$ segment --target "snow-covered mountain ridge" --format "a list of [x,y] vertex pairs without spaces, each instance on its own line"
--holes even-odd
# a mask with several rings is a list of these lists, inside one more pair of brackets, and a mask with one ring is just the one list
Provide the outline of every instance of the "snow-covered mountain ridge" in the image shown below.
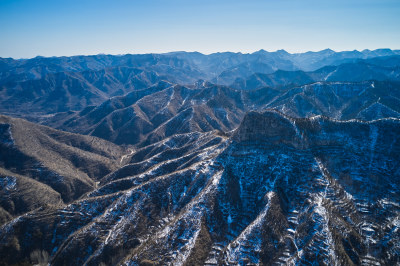
[[116,264],[139,265],[157,264],[186,265],[317,264],[334,265],[371,264],[394,265],[399,263],[399,171],[400,144],[397,140],[400,133],[400,121],[392,118],[364,122],[356,120],[338,121],[321,116],[310,118],[291,118],[273,109],[262,112],[251,112],[245,116],[238,129],[228,135],[217,131],[205,133],[188,133],[174,136],[128,153],[126,165],[101,179],[98,187],[72,203],[57,207],[34,210],[3,225],[1,229],[1,254],[10,254],[3,259],[9,263],[27,261],[36,249],[47,253],[52,264]]

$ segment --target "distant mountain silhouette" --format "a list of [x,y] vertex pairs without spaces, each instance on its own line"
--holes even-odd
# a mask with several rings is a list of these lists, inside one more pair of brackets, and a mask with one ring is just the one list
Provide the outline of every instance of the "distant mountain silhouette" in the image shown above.
[[[163,54],[127,55],[118,56],[108,55],[61,57],[53,57],[49,58],[39,57],[31,59],[16,60],[0,57],[0,113],[28,117],[28,112],[31,117],[59,112],[81,110],[90,105],[97,105],[111,97],[126,94],[133,90],[140,90],[154,85],[162,80],[184,85],[192,84],[200,79],[208,80],[214,83],[222,85],[231,85],[236,88],[253,89],[259,86],[278,86],[301,85],[311,81],[339,81],[388,80],[399,80],[398,74],[400,51],[384,50],[367,51],[337,52],[329,50],[299,54],[290,54],[285,51],[267,52],[263,50],[250,54],[232,53],[228,52],[205,55],[198,53],[179,52]],[[300,75],[298,70],[307,71],[320,71]],[[338,66],[337,68],[322,68],[331,65]],[[272,76],[259,75],[261,74],[272,74]]]

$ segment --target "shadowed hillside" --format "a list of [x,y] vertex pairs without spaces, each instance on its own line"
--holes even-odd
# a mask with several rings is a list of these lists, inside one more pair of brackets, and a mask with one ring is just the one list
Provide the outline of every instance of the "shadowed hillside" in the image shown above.
[[4,116],[0,116],[0,165],[2,204],[2,211],[8,218],[7,213],[13,216],[47,205],[57,205],[77,199],[86,192],[95,188],[97,180],[121,166],[121,158],[124,154],[124,149],[106,141],[93,137],[67,133],[31,123],[21,119],[17,119]]
[[1,254],[8,254],[3,261],[10,263],[29,261],[29,255],[37,249],[44,250],[52,264],[141,264],[152,261],[163,264],[189,264],[194,263],[212,265],[250,263],[263,265],[297,263],[354,265],[363,264],[399,264],[397,224],[399,193],[399,165],[400,148],[396,140],[400,132],[400,125],[397,119],[383,119],[372,122],[338,121],[319,116],[306,119],[291,118],[272,110],[261,113],[252,112],[245,116],[240,126],[231,137],[215,132],[177,135],[133,152],[127,159],[128,164],[103,178],[98,188],[71,204],[47,210],[36,210],[1,227]]

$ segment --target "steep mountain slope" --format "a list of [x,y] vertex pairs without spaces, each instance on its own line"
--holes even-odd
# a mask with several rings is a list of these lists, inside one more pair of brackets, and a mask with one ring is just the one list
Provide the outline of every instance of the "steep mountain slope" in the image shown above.
[[[190,53],[180,52],[161,54],[127,55],[117,56],[109,55],[58,57],[47,58],[39,57],[31,59],[17,60],[0,58],[0,112],[4,114],[28,118],[33,120],[49,114],[68,111],[79,111],[91,105],[97,105],[114,96],[124,95],[134,90],[145,89],[163,80],[183,85],[193,84],[196,80],[203,79],[221,85],[230,85],[239,89],[254,89],[260,86],[270,86],[285,87],[293,85],[301,85],[317,81],[399,80],[399,51],[386,50],[342,52],[336,52],[329,50],[300,54],[290,54],[283,50],[272,52],[261,50],[251,54],[233,53],[228,52],[205,55],[198,53]],[[315,70],[330,65],[339,66],[335,68],[325,68],[321,71],[309,73],[302,73],[298,70]]]
[[86,192],[95,188],[97,180],[121,166],[121,157],[125,154],[125,149],[103,140],[94,137],[77,135],[34,124],[21,119],[0,116],[0,149],[1,203],[1,208],[5,210],[12,215],[17,215],[47,204],[58,204],[71,201],[76,199]]
[[77,201],[60,208],[33,211],[12,221],[0,228],[0,252],[5,263],[36,263],[40,259],[49,259],[50,264],[86,264],[91,265],[124,263],[128,265],[169,264],[173,265],[270,264],[315,264],[338,265],[377,264],[395,265],[400,262],[398,224],[400,215],[399,200],[399,164],[400,148],[398,138],[400,131],[400,121],[396,119],[385,119],[366,123],[353,120],[345,122],[328,119],[321,116],[307,119],[294,119],[272,110],[262,113],[250,112],[231,137],[215,132],[177,135],[133,152],[126,166],[102,179],[100,186]]
[[[133,92],[125,96],[115,97],[96,107],[87,108],[81,112],[77,112],[60,114],[42,121],[48,125],[63,130],[100,137],[118,144],[132,144],[141,146],[153,143],[175,134],[194,132],[205,132],[216,130],[227,132],[236,128],[246,113],[251,110],[262,110],[266,108],[274,108],[286,114],[297,117],[309,117],[319,114],[338,119],[353,119],[372,120],[388,117],[400,117],[400,84],[393,82],[364,81],[366,82],[320,82],[293,88],[276,88],[264,87],[254,90],[246,90],[234,89],[205,82],[199,82],[194,86],[179,86],[164,82],[147,89]],[[382,106],[377,108],[373,105],[378,104]]]
[[[267,107],[276,109],[286,114],[297,117],[309,117],[315,115],[322,115],[338,119],[346,120],[355,118],[365,120],[373,120],[386,117],[395,117],[400,118],[399,114],[400,110],[400,83],[390,82],[364,81],[355,83],[349,82],[319,82],[294,88],[289,90],[273,100]],[[381,107],[376,106],[377,104]]]
[[358,59],[354,62],[344,63],[336,66],[332,65],[326,66],[312,72],[294,71],[285,71],[279,70],[273,73],[268,74],[258,73],[253,74],[244,78],[237,78],[230,86],[237,89],[242,89],[251,90],[267,86],[277,88],[288,88],[321,81],[342,82],[359,82],[371,80],[384,81],[400,81],[400,56],[392,56],[390,57],[386,57],[363,60]]
[[11,81],[0,85],[1,106],[0,111],[4,113],[8,113],[20,115],[36,113],[39,115],[74,110],[81,110],[87,106],[100,104],[111,97],[118,95],[124,95],[129,92],[147,88],[163,80],[169,80],[177,82],[188,82],[193,83],[197,76],[194,72],[190,79],[182,73],[175,69],[164,72],[157,72],[152,70],[151,67],[145,70],[136,68],[122,67],[116,67],[93,71],[51,73],[39,79],[28,80],[20,82],[18,81]]
[[400,265],[400,160],[400,52],[388,49],[336,52],[328,50],[293,55],[283,50],[269,52],[262,50],[249,54],[227,52],[211,54],[176,52],[164,54],[75,56],[18,60],[0,58],[0,112],[26,118],[46,125],[35,124],[0,114],[0,265],[332,265]]
[[45,123],[63,130],[72,131],[83,134],[89,134],[103,138],[119,144],[137,144],[144,145],[152,143],[173,135],[198,131],[203,132],[215,130],[230,131],[237,127],[243,117],[245,112],[251,108],[259,108],[278,95],[281,91],[265,88],[254,91],[235,90],[224,86],[219,86],[205,82],[199,82],[195,85],[186,87],[178,85],[173,86],[168,83],[162,83],[146,90],[134,92],[123,97],[115,97],[95,108],[79,113],[66,114],[65,116],[56,116],[49,119]]
[[48,205],[54,205],[58,206],[63,204],[60,193],[43,183],[39,182],[34,179],[19,175],[13,172],[0,168],[0,224],[3,224],[8,221],[13,217],[21,215],[25,213],[41,207],[48,207]]

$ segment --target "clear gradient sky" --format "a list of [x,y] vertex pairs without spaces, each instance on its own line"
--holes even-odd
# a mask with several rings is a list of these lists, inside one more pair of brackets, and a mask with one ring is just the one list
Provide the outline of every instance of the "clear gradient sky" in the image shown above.
[[223,51],[244,52],[251,52],[261,49],[272,51],[283,49],[292,52],[314,51],[329,48],[338,51],[344,50],[385,48],[400,49],[400,0],[244,0],[240,1],[228,0],[0,0],[0,57],[27,58],[38,56],[50,56],[96,54],[156,53],[174,51],[197,51],[208,53]]

